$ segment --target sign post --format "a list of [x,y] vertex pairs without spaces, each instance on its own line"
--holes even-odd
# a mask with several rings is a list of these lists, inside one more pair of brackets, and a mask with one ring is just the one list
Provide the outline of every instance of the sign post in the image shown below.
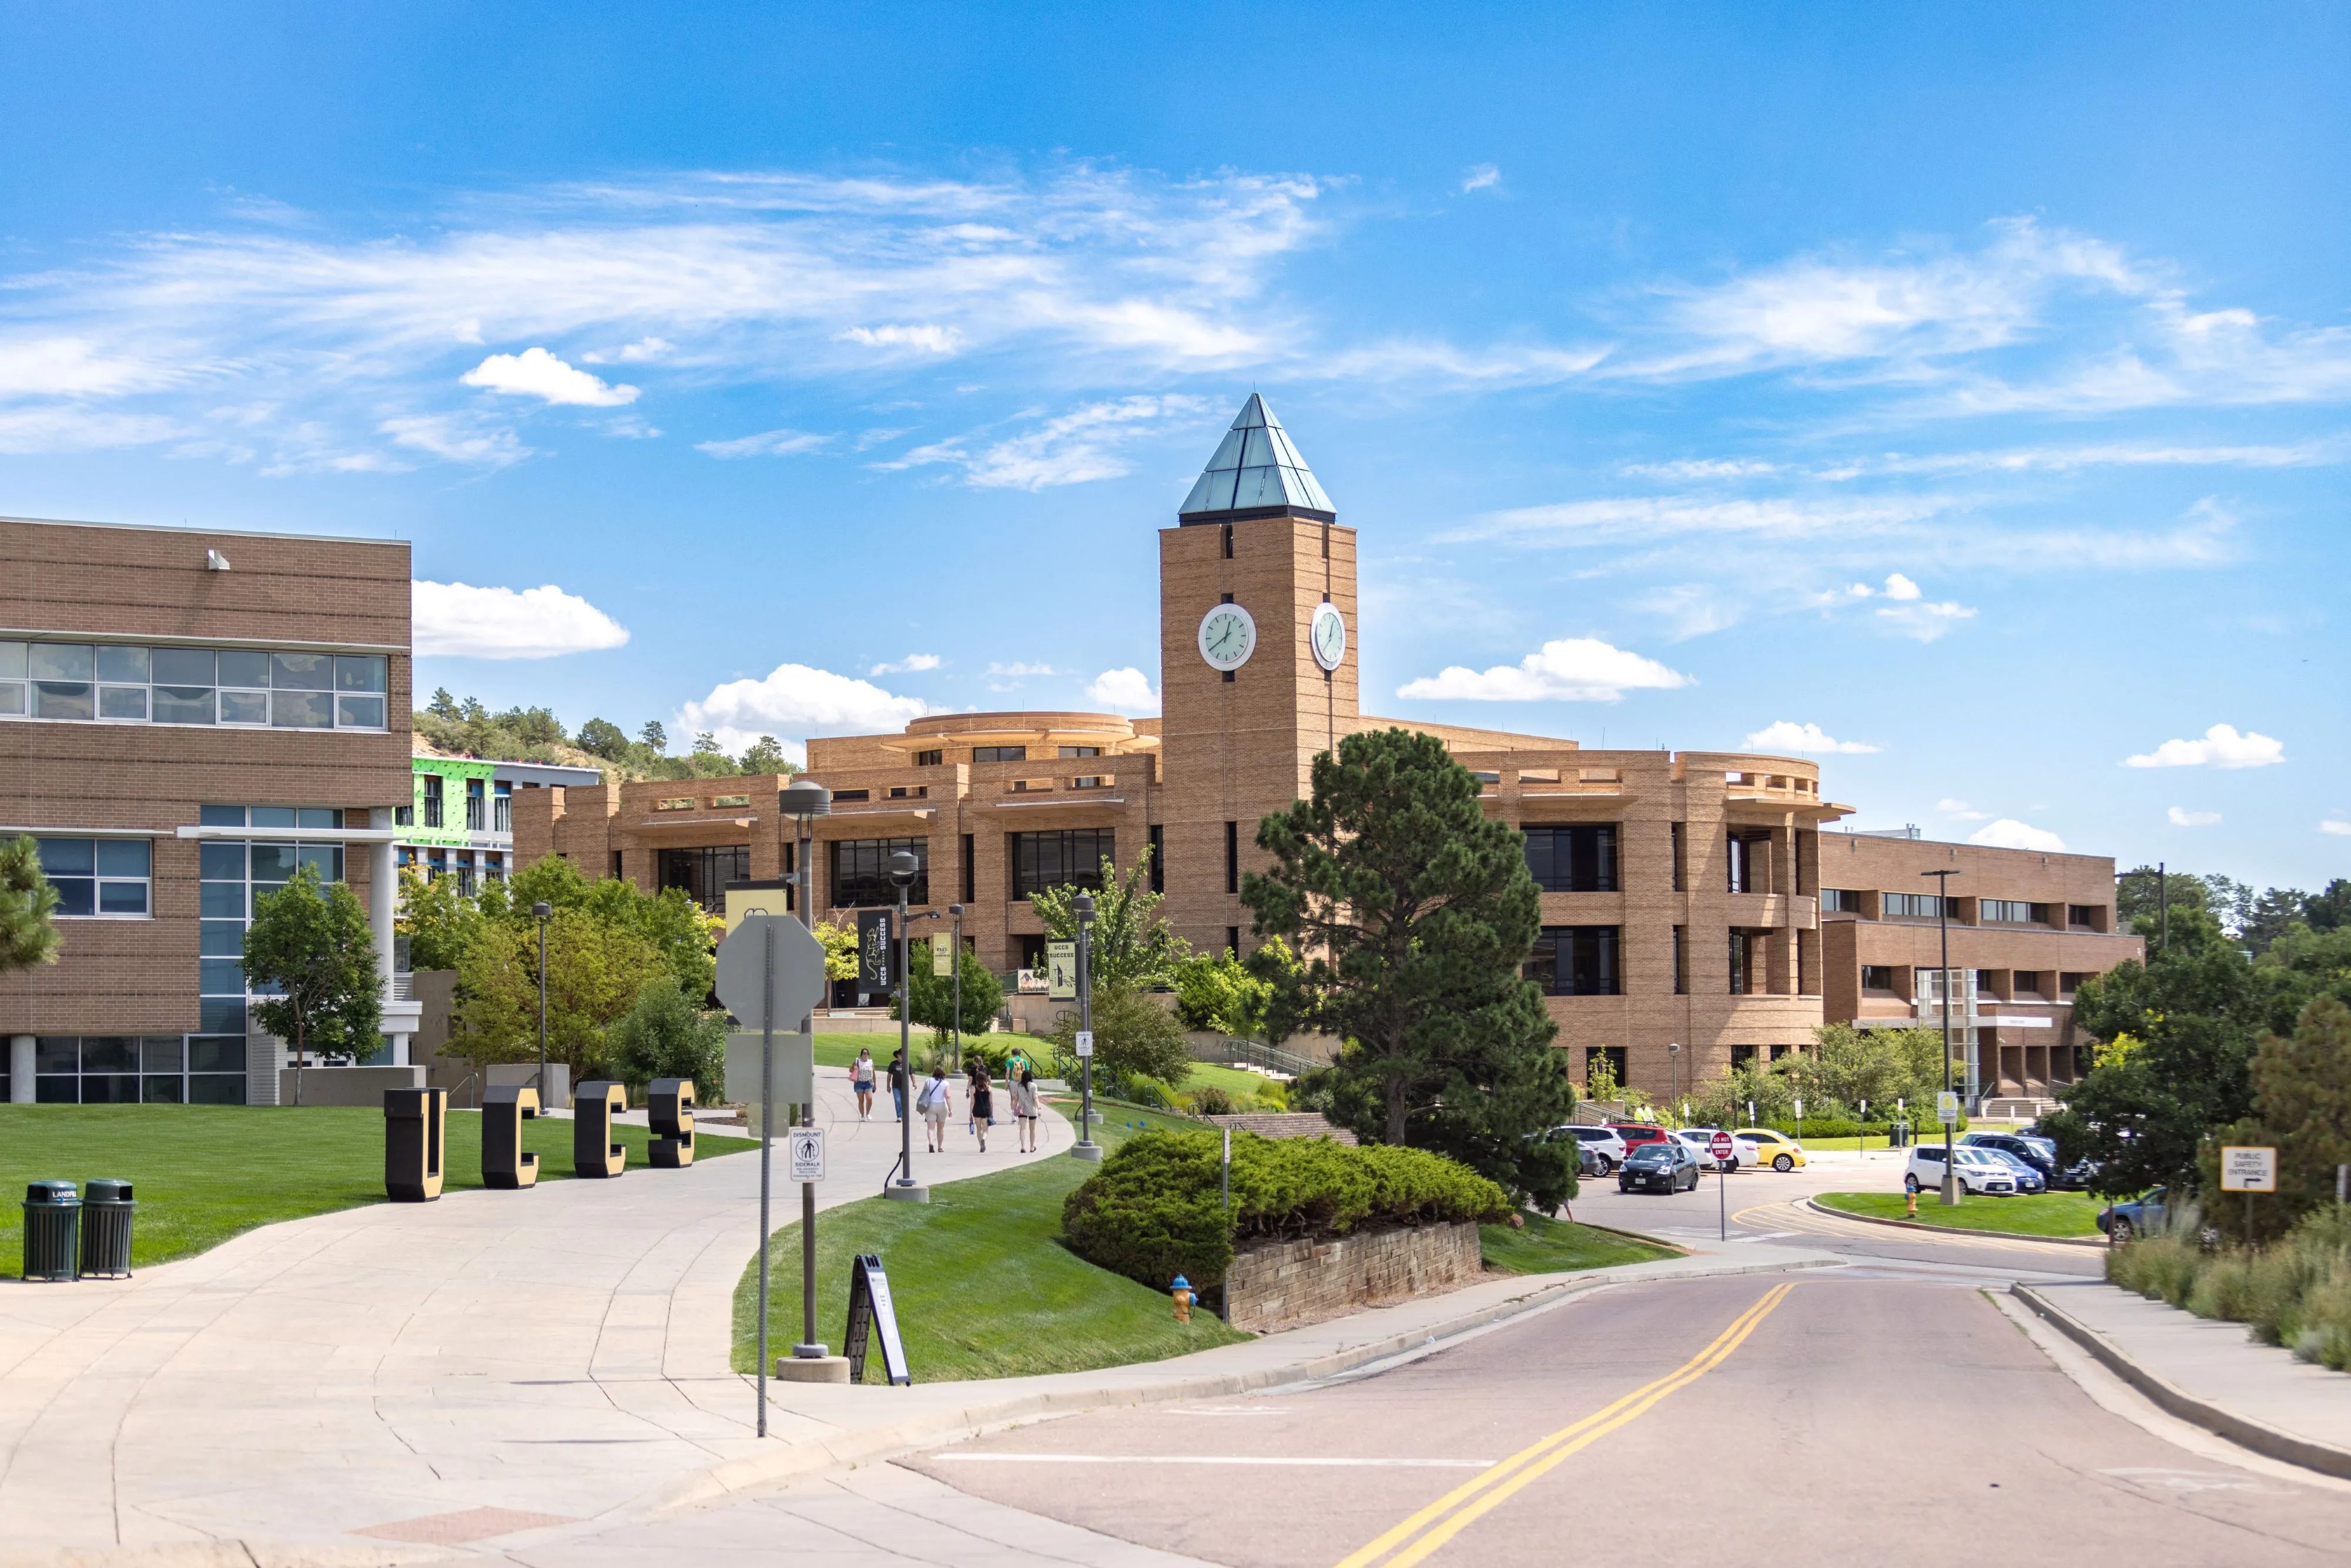
[[2277,1177],[2277,1149],[2273,1146],[2224,1145],[2221,1150],[2221,1190],[2245,1193],[2246,1225],[2245,1239],[2249,1249],[2253,1244],[2253,1193],[2275,1193]]
[[[747,915],[720,946],[716,956],[715,987],[723,1003],[747,1030],[757,1028],[761,1039],[758,1092],[761,1110],[759,1244],[757,1336],[758,1355],[757,1427],[759,1437],[767,1436],[771,1155],[775,1083],[775,1020],[778,1015],[797,1019],[809,1014],[823,995],[824,949],[804,925],[783,915]],[[804,1281],[804,1291],[813,1289],[812,1279]]]
[[1733,1139],[1727,1131],[1717,1129],[1709,1141],[1709,1153],[1715,1160],[1718,1167],[1719,1239],[1727,1241],[1727,1177],[1729,1166],[1735,1149]]

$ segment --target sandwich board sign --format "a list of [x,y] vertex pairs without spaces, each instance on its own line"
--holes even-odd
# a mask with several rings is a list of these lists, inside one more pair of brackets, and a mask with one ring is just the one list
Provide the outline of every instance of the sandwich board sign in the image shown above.
[[1075,941],[1053,941],[1046,943],[1049,1000],[1073,1000],[1077,999],[1076,946]]
[[2229,1192],[2275,1193],[2277,1182],[2277,1149],[2270,1146],[2225,1145],[2221,1150],[2221,1190]]
[[853,1261],[848,1319],[844,1333],[844,1354],[851,1364],[849,1380],[852,1385],[862,1382],[870,1333],[878,1338],[888,1384],[911,1386],[911,1378],[885,1272],[878,1255],[863,1254]]

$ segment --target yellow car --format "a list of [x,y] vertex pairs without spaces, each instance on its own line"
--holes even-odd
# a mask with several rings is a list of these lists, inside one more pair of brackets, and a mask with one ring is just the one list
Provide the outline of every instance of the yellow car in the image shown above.
[[1802,1145],[1785,1134],[1766,1129],[1744,1128],[1735,1130],[1734,1137],[1753,1142],[1759,1150],[1757,1163],[1783,1173],[1803,1167],[1806,1163],[1806,1156]]

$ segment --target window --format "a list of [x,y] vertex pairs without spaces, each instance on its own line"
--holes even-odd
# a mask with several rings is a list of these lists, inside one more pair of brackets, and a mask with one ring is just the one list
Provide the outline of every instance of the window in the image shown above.
[[2020,970],[2012,973],[2012,994],[2017,998],[2034,998],[2042,995],[2043,972]]
[[444,827],[444,780],[441,775],[427,773],[419,776],[423,792],[423,827],[436,829]]
[[469,832],[485,832],[487,829],[486,780],[476,778],[465,779],[465,802],[466,828]]
[[2061,998],[2071,998],[2076,992],[2081,983],[2093,977],[2087,972],[2059,972],[2059,995]]
[[1097,746],[1060,746],[1058,749],[1058,756],[1062,758],[1078,758],[1100,757],[1102,749]]
[[1150,852],[1148,881],[1149,891],[1155,894],[1165,894],[1165,831],[1163,824],[1151,824],[1147,831],[1147,841]]
[[1617,828],[1612,824],[1583,826],[1531,826],[1524,831],[1526,862],[1539,887],[1547,892],[1610,893],[1617,891]]
[[1241,956],[1240,937],[1240,928],[1237,925],[1228,925],[1226,950],[1237,957]]
[[1938,895],[1910,894],[1886,893],[1882,894],[1881,906],[1886,918],[1940,919],[1944,913],[1944,900]]
[[976,902],[976,838],[972,833],[960,835],[961,860],[960,900],[967,904]]
[[1750,993],[1750,964],[1752,944],[1749,932],[1733,928],[1729,934],[1729,992],[1732,995],[1745,995]]
[[2072,927],[2104,930],[2103,915],[2103,906],[2079,904],[2068,904],[2068,925]]
[[716,911],[723,907],[723,889],[728,882],[748,880],[750,874],[748,844],[664,849],[659,852],[657,869],[657,890],[681,888],[705,911]]
[[385,728],[386,658],[203,648],[0,642],[0,716],[105,722],[213,725],[216,723],[318,728]]
[[[256,900],[281,888],[300,867],[309,866],[324,883],[343,880],[346,852],[341,844],[205,840],[199,844],[199,1034],[235,1038],[209,1046],[200,1040],[192,1042],[191,1052],[208,1052],[220,1061],[233,1047],[237,1071],[242,1071],[247,996],[261,993],[248,987],[241,962],[243,937]],[[201,808],[200,820],[207,825],[252,828],[265,833],[271,828],[342,827],[341,811],[327,808],[207,806]],[[243,1103],[242,1087],[225,1103]],[[199,1061],[191,1071],[206,1070]],[[190,1097],[197,1097],[192,1077]]]
[[34,1100],[50,1103],[245,1103],[244,1040],[219,1041],[172,1036],[36,1037]]
[[1239,886],[1239,869],[1238,821],[1228,821],[1224,825],[1226,876],[1226,891],[1228,894],[1238,894]]
[[2047,925],[2050,906],[2046,904],[2008,900],[1986,899],[1979,905],[1981,921],[1991,923]]
[[1618,963],[1619,926],[1544,927],[1537,939],[1525,968],[1526,977],[1535,981],[1547,995],[1621,995]]
[[1071,788],[1074,789],[1098,789],[1105,787],[1105,779],[1112,776],[1090,775],[1074,777],[1071,781]]
[[1671,823],[1672,889],[1677,892],[1685,891],[1687,883],[1686,846],[1687,824],[1678,821]]
[[36,841],[42,871],[59,896],[56,915],[68,917],[144,917],[151,915],[152,845],[147,839],[84,839],[43,837]]
[[943,765],[944,749],[931,749],[917,752],[914,757],[914,765],[918,767],[937,767]]
[[1015,761],[1027,761],[1026,746],[974,747],[972,758],[974,763]]
[[1895,994],[1895,970],[1891,966],[1863,965],[1860,970],[1860,982],[1862,989],[1866,993]]
[[1674,994],[1687,994],[1688,987],[1687,947],[1687,927],[1676,925],[1672,929],[1672,967]]
[[1848,889],[1823,888],[1820,894],[1819,908],[1821,913],[1846,913],[1858,915],[1860,911],[1860,895],[1856,891]]
[[843,789],[833,791],[831,798],[834,802],[862,802],[870,800],[870,790],[863,789]]
[[893,800],[913,799],[927,799],[928,785],[920,786],[901,786],[890,787],[887,798]]
[[1115,831],[1108,829],[1082,829],[1007,834],[1011,899],[1021,900],[1044,888],[1065,885],[1097,891],[1102,886],[1102,862],[1115,861]]
[[1731,1058],[1730,1064],[1734,1071],[1755,1066],[1759,1048],[1754,1045],[1734,1045],[1730,1048]]
[[910,904],[922,905],[930,903],[927,872],[928,840],[920,838],[835,841],[827,847],[830,857],[830,903],[832,907],[878,907],[894,905],[899,893],[888,875],[891,856],[903,851],[914,854],[918,871],[907,893]]
[[1729,862],[1729,891],[1735,894],[1764,892],[1767,871],[1768,838],[1761,835],[1733,833],[1728,837]]
[[1619,1086],[1625,1085],[1627,1068],[1627,1048],[1601,1046],[1584,1048],[1585,1081],[1587,1086],[1593,1080],[1594,1067],[1605,1062],[1609,1078]]
[[504,835],[512,833],[512,785],[510,781],[499,780],[495,783],[494,810],[491,831],[495,833]]

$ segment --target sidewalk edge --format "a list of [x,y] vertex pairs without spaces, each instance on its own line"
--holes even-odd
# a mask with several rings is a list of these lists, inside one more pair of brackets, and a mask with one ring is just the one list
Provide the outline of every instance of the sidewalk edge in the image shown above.
[[2135,1362],[2105,1335],[2072,1317],[2036,1289],[2018,1282],[2009,1290],[2045,1321],[2166,1412],[2263,1456],[2341,1479],[2351,1479],[2351,1451],[2295,1436],[2194,1396]]
[[1827,1217],[1889,1228],[1910,1233],[1960,1238],[1977,1237],[2041,1242],[2103,1250],[2110,1245],[2104,1238],[2096,1239],[2060,1237],[1952,1227],[1938,1227],[1861,1215],[1820,1205],[1814,1197],[1808,1197],[1801,1201],[1806,1209]]
[[[655,1491],[632,1511],[642,1517],[655,1517],[841,1465],[865,1463],[1044,1416],[1100,1408],[1234,1396],[1337,1375],[1617,1284],[1633,1282],[1606,1270],[1560,1280],[1517,1297],[1438,1322],[1306,1360],[1252,1371],[1204,1374],[1161,1383],[1050,1390],[999,1398],[867,1429],[787,1443],[769,1453],[727,1461]],[[1744,1263],[1677,1272],[1663,1279],[1720,1278],[1839,1265],[1842,1260],[1802,1259],[1784,1262]]]

